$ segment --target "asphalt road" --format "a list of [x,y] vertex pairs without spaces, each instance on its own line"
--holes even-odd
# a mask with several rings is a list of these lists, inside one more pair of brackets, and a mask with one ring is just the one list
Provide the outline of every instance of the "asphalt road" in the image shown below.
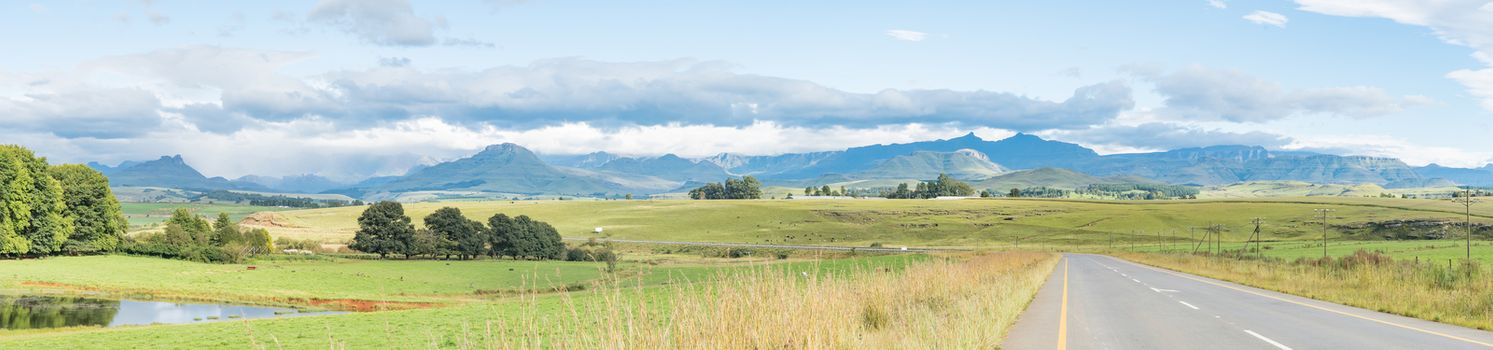
[[[776,249],[811,250],[851,251],[866,252],[909,253],[921,253],[945,251],[962,251],[966,249],[944,248],[895,247],[891,246],[878,248],[866,247],[833,246],[813,245],[786,245],[739,243],[710,242],[671,241],[651,240],[607,239],[613,242],[621,243],[701,246]],[[563,240],[576,241],[585,241],[591,238],[571,237],[564,237]]]
[[1005,349],[1432,349],[1493,349],[1493,333],[1344,306],[1141,265],[1106,256],[1067,254],[1003,343]]

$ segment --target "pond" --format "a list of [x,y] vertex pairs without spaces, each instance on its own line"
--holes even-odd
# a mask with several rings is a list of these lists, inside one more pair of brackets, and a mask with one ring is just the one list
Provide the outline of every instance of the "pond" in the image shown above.
[[159,324],[179,324],[248,319],[336,314],[343,312],[309,312],[288,308],[199,303],[185,303],[63,296],[17,295],[0,295],[0,328],[13,330],[86,326],[117,327],[121,326]]

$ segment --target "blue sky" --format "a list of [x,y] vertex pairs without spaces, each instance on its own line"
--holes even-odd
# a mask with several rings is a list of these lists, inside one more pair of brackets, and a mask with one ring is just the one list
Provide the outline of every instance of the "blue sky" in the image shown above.
[[1130,2],[1099,1],[1001,2],[591,1],[251,1],[223,3],[160,0],[109,2],[8,2],[0,6],[0,30],[7,55],[0,55],[0,133],[59,162],[113,162],[179,153],[210,176],[321,174],[346,179],[399,172],[412,165],[461,156],[490,143],[515,142],[547,154],[607,151],[634,155],[739,153],[772,154],[957,136],[968,131],[996,139],[1020,130],[1109,152],[1131,152],[1219,144],[1254,144],[1271,148],[1398,157],[1412,164],[1482,165],[1492,159],[1493,61],[1493,6],[1481,1],[1416,2],[1389,0],[1210,1]]

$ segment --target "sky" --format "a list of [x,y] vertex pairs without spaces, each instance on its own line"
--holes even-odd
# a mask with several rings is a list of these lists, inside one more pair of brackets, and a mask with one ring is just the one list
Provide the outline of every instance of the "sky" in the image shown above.
[[955,137],[970,132],[991,140],[1023,132],[1115,153],[1233,144],[1340,154],[1397,157],[1412,165],[1484,166],[1493,156],[1493,5],[1486,1],[1316,0],[1276,1],[770,1],[640,1],[486,0],[413,2],[398,0],[248,1],[152,1],[0,2],[0,112],[0,143],[21,144],[56,162],[113,164],[179,154],[208,176],[317,174],[343,180],[402,173],[411,166],[466,156],[490,144],[513,142],[547,155],[601,151],[639,156],[673,153],[694,158],[724,152],[765,155]]

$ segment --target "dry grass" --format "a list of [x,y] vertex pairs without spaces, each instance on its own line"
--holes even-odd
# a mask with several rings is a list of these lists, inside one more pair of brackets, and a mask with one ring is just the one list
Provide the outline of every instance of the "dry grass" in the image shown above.
[[488,321],[484,332],[461,338],[457,348],[706,349],[995,348],[1044,281],[1058,259],[1055,254],[1012,252],[937,257],[899,271],[868,268],[841,274],[812,274],[769,266],[741,271],[720,273],[706,280],[654,288],[627,286],[621,281],[566,300],[558,311],[533,302],[516,322]]
[[1448,261],[1432,261],[1394,260],[1386,255],[1362,250],[1352,255],[1333,259],[1299,259],[1292,261],[1277,259],[1245,259],[1177,254],[1120,253],[1116,256],[1136,262],[1244,284],[1291,294],[1389,313],[1487,330],[1493,329],[1493,278],[1482,264],[1453,264]]

